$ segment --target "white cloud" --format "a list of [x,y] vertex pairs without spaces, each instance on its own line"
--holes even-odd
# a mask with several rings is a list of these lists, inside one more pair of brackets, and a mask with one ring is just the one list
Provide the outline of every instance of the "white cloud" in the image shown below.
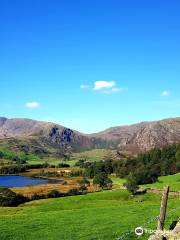
[[170,95],[170,92],[168,91],[163,91],[161,94],[161,96],[165,97]]
[[79,86],[81,87],[79,88],[84,89],[89,89],[90,86],[88,85],[83,84]]
[[100,90],[110,88],[112,88],[117,84],[113,81],[96,81],[94,84],[94,90]]
[[29,102],[25,104],[26,107],[32,109],[39,108],[40,107],[40,103],[39,103],[35,101],[31,101],[33,102]]

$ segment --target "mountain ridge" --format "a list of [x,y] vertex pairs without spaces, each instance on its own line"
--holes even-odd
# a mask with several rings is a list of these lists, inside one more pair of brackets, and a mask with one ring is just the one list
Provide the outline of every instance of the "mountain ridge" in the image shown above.
[[0,139],[29,139],[33,138],[41,143],[55,148],[62,151],[79,151],[97,148],[114,148],[120,151],[125,152],[129,152],[134,154],[148,150],[153,148],[180,142],[180,117],[174,118],[169,118],[158,121],[152,121],[142,122],[130,125],[118,126],[109,128],[97,133],[89,134],[82,133],[52,122],[38,121],[26,118],[15,118],[9,119],[4,117],[0,117]]

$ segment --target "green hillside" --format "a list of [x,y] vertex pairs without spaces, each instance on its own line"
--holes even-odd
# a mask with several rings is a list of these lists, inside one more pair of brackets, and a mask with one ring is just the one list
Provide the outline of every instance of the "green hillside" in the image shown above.
[[164,176],[159,177],[157,182],[150,184],[143,185],[146,187],[153,188],[161,189],[166,186],[169,185],[172,192],[173,191],[180,191],[180,173],[172,175]]
[[[125,232],[131,230],[133,232],[135,227],[140,226],[155,229],[156,225],[156,220],[151,222],[150,224],[143,224],[158,215],[160,203],[161,195],[155,194],[148,194],[141,196],[132,197],[125,191],[117,191],[108,191],[79,196],[55,199],[41,200],[30,202],[22,206],[15,208],[0,208],[0,224],[1,228],[0,235],[0,240],[13,240],[17,239],[26,240],[36,239],[57,240],[65,240],[69,239],[74,240],[112,240],[119,239]],[[176,198],[170,197],[168,204],[168,212],[166,224],[166,228],[168,228],[172,221],[178,217],[180,213],[180,209],[176,211],[170,212],[173,208],[178,208],[180,204],[180,199]],[[140,238],[138,238],[132,233],[127,235],[124,239],[128,240],[131,239],[147,239],[147,235]]]

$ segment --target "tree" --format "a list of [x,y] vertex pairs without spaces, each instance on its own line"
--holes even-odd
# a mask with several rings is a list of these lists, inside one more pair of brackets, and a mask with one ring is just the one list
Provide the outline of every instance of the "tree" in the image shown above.
[[88,190],[87,186],[88,188],[90,185],[90,181],[88,179],[84,178],[78,181],[79,186],[80,184],[79,191],[80,191],[84,194],[85,192],[86,194]]
[[93,182],[94,185],[97,185],[102,188],[107,188],[105,187],[111,188],[112,186],[112,181],[105,172],[100,172],[102,173],[97,173],[99,174],[95,175]]
[[51,190],[48,194],[48,196],[47,194],[48,198],[56,198],[64,196],[62,195],[64,194],[60,192],[54,189],[55,190]]
[[105,160],[104,164],[105,166],[105,171],[108,175],[109,174],[113,173],[112,160]]
[[87,189],[86,185],[81,185],[79,189],[80,193],[81,191],[83,195],[84,194],[87,193],[88,189]]
[[130,173],[127,178],[127,180],[125,184],[126,187],[128,191],[134,195],[135,193],[136,195],[136,193],[139,188],[137,184],[137,182],[135,176],[131,173]]
[[84,178],[78,181],[79,186],[80,185],[90,186],[90,181],[88,179]]
[[82,193],[77,189],[70,189],[67,193],[68,197],[69,196],[81,195]]
[[16,206],[22,203],[29,201],[29,199],[28,198],[23,196],[24,195],[17,194],[11,190],[7,188],[0,188],[0,206]]

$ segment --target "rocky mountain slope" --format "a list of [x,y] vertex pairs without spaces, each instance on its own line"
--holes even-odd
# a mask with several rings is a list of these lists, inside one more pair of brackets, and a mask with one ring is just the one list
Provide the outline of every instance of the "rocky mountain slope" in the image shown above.
[[123,152],[128,152],[133,154],[151,149],[152,148],[180,142],[180,118],[169,119],[151,122],[145,122],[128,126],[116,127],[110,128],[104,131],[94,134],[84,134],[56,124],[47,122],[43,122],[27,119],[14,119],[0,118],[0,144],[5,141],[12,145],[13,141],[27,142],[33,142],[34,146],[41,146],[45,149],[49,148],[64,152],[69,151],[78,151],[96,148],[116,148]]
[[107,141],[111,140],[112,141],[116,141],[119,149],[126,151],[125,150],[132,152],[137,152],[149,150],[153,148],[167,145],[180,142],[180,118],[175,118],[173,119],[167,119],[159,121],[149,122],[144,122],[128,126],[116,127],[110,128],[102,132],[93,135],[93,137],[97,137]]
[[72,151],[78,151],[82,149],[90,149],[93,147],[90,138],[78,132],[64,127],[60,125],[48,122],[37,121],[29,119],[14,119],[0,118],[0,144],[6,140],[7,145],[13,145],[13,141],[17,147],[19,144],[23,145],[23,141],[28,148],[30,144],[34,148],[39,147],[39,149],[42,148],[46,151],[47,148],[52,150],[52,149],[63,152]]

